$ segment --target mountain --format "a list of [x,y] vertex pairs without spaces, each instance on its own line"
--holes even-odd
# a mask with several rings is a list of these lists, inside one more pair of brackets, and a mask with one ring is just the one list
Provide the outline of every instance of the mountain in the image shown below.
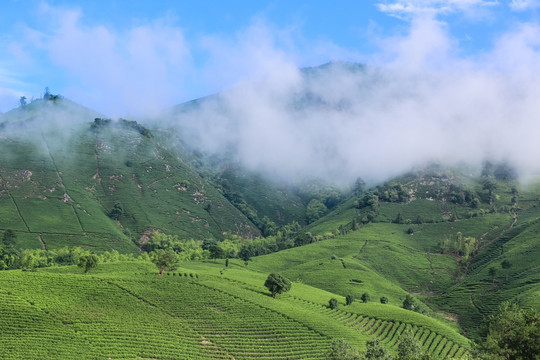
[[[469,165],[451,166],[432,161],[367,188],[360,178],[351,186],[345,179],[360,175],[333,155],[331,131],[317,145],[315,166],[333,159],[330,168],[342,182],[334,183],[323,173],[296,172],[295,165],[307,159],[287,148],[266,148],[265,136],[289,137],[288,133],[243,132],[259,109],[257,104],[246,114],[229,99],[233,90],[177,106],[160,121],[137,122],[123,119],[114,120],[62,98],[35,101],[0,117],[0,232],[15,231],[18,249],[42,249],[47,263],[26,261],[18,270],[0,271],[0,310],[7,315],[0,320],[0,333],[11,334],[0,345],[0,350],[12,357],[115,358],[263,358],[324,359],[336,338],[364,352],[369,340],[377,340],[393,354],[409,330],[425,352],[436,358],[457,358],[470,356],[472,341],[483,342],[482,324],[505,300],[529,309],[540,309],[540,241],[540,178],[520,179],[510,162],[486,161],[481,168]],[[357,64],[331,63],[300,71],[301,79],[282,103],[299,129],[311,132],[310,115],[324,117],[331,112],[349,113],[352,97],[324,97],[315,85],[329,81],[334,73],[361,74],[366,68]],[[160,276],[146,253],[136,258],[154,231],[200,241],[193,242],[202,255],[196,260],[186,259]],[[271,273],[278,273],[292,281],[291,291],[272,298],[263,283]],[[86,275],[76,265],[88,249],[99,256],[99,266]],[[276,170],[255,155],[271,158],[278,152],[293,160]],[[54,266],[61,247],[85,247],[69,253],[70,266]],[[9,262],[9,244],[3,244],[2,264]],[[185,249],[166,243],[163,248],[186,253]],[[237,141],[247,135],[253,148]],[[338,309],[329,304],[336,299]]]
[[103,250],[138,251],[137,246],[144,236],[155,229],[168,233],[174,233],[186,239],[222,238],[226,232],[246,236],[257,236],[260,230],[217,191],[209,181],[203,178],[174,151],[168,147],[166,135],[157,131],[153,132],[134,122],[125,120],[113,121],[105,119],[99,114],[64,99],[56,103],[49,101],[37,101],[7,113],[3,116],[0,167],[0,229],[14,229],[19,236],[21,247],[53,249],[65,246],[85,246]]

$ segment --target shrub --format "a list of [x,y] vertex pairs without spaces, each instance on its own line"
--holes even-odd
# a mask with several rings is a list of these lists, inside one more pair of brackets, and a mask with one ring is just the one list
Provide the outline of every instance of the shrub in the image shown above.
[[347,295],[346,298],[346,305],[351,305],[354,301],[354,297],[351,295]]
[[333,298],[332,297],[329,301],[329,308],[333,310],[338,308],[338,304],[339,304],[337,299]]
[[389,301],[387,297],[384,296],[380,298],[380,303],[383,304],[388,304],[388,300]]
[[370,301],[370,296],[367,292],[362,294],[361,299],[363,303],[366,303]]

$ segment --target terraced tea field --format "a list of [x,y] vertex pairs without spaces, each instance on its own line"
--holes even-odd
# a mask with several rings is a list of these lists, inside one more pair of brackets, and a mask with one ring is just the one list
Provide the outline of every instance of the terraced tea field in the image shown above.
[[220,275],[217,266],[201,263],[193,263],[193,268],[185,267],[174,273],[158,276],[151,263],[144,262],[121,262],[100,265],[94,274],[82,275],[80,269],[75,267],[60,267],[44,269],[37,272],[7,271],[0,273],[0,332],[2,336],[0,351],[8,358],[55,358],[78,359],[108,358],[201,359],[324,359],[331,345],[332,338],[341,338],[362,349],[367,340],[378,338],[391,349],[395,349],[400,335],[407,327],[411,328],[428,352],[444,358],[460,355],[468,352],[468,341],[454,331],[425,316],[391,306],[354,304],[343,310],[330,310],[324,304],[324,300],[336,295],[301,284],[294,284],[290,294],[284,294],[275,299],[271,298],[259,281],[264,275],[240,268]]

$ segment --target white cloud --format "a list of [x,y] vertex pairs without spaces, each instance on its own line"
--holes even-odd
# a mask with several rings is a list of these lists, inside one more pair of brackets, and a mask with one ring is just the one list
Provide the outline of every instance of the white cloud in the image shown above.
[[[432,159],[451,164],[465,163],[477,165],[487,158],[512,161],[523,173],[540,172],[540,143],[536,138],[539,131],[540,104],[540,25],[524,24],[499,39],[492,50],[476,56],[460,57],[459,44],[449,33],[446,24],[429,17],[419,17],[412,20],[408,35],[385,39],[380,42],[381,49],[365,72],[352,73],[344,66],[333,66],[325,73],[307,79],[299,76],[281,56],[268,57],[270,64],[265,65],[281,76],[238,86],[203,106],[200,112],[178,116],[172,123],[180,128],[186,138],[202,149],[219,154],[231,149],[244,165],[286,179],[319,176],[330,180],[349,181],[360,175],[367,180],[378,181],[423,165]],[[235,44],[232,49],[242,48],[248,53],[238,52],[237,56],[254,59],[257,55],[256,49]],[[274,54],[270,42],[264,53]],[[302,107],[307,98],[312,100],[311,106]]]
[[120,31],[105,25],[85,25],[83,13],[77,9],[61,9],[44,4],[42,7],[43,15],[49,18],[48,32],[30,28],[26,33],[24,48],[18,50],[23,58],[23,50],[35,56],[41,51],[48,59],[43,63],[50,63],[71,80],[71,85],[61,94],[80,101],[84,104],[113,116],[150,113],[171,105],[182,96],[184,78],[191,68],[191,56],[183,34],[182,29],[163,20],[158,20],[148,24],[133,27]]
[[524,11],[534,9],[539,7],[540,5],[540,1],[538,0],[511,0],[511,2],[509,5],[512,10],[517,11]]
[[470,14],[473,11],[482,8],[499,4],[497,0],[385,0],[385,1],[377,3],[377,7],[383,12],[387,13],[390,15],[402,18],[410,18],[415,16],[428,14],[431,15],[446,14],[458,12],[462,12]]

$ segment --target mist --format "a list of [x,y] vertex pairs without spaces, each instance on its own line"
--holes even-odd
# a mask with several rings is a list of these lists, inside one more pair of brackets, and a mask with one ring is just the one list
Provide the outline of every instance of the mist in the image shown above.
[[[64,69],[76,81],[60,94],[112,118],[121,116],[144,123],[151,127],[177,129],[190,147],[211,154],[230,154],[233,160],[250,169],[284,181],[318,178],[339,183],[350,183],[359,176],[369,182],[378,182],[433,161],[449,165],[479,165],[485,160],[510,162],[524,176],[540,173],[540,142],[536,139],[539,128],[540,101],[540,25],[536,23],[516,23],[511,30],[498,35],[487,50],[470,53],[463,50],[465,40],[452,37],[446,23],[430,12],[418,14],[403,23],[407,30],[391,36],[379,33],[375,27],[368,32],[372,52],[362,53],[325,41],[303,42],[297,28],[281,29],[256,18],[250,26],[228,37],[208,33],[190,39],[181,28],[166,19],[118,31],[99,25],[85,25],[81,11],[66,11],[45,5],[44,11],[51,17],[55,30],[45,35],[30,28],[17,53],[26,54],[31,47],[38,48],[53,65]],[[187,99],[186,94],[212,95],[191,104],[173,107]],[[205,53],[205,62],[194,63],[194,53]],[[316,67],[333,60],[329,66]]]
[[350,182],[359,176],[368,181],[380,181],[433,161],[449,165],[463,164],[477,166],[483,161],[509,161],[523,176],[540,172],[540,143],[537,138],[540,110],[540,54],[539,50],[540,28],[537,24],[522,24],[513,31],[500,37],[489,52],[469,57],[460,56],[458,44],[446,33],[445,24],[430,17],[413,19],[408,35],[401,37],[380,39],[381,51],[370,56],[367,65],[360,69],[355,64],[335,62],[321,68],[304,71],[286,62],[276,63],[263,79],[244,82],[191,106],[180,107],[168,120],[168,125],[178,127],[192,147],[215,154],[231,151],[239,162],[249,168],[287,180],[315,177],[342,183]]

